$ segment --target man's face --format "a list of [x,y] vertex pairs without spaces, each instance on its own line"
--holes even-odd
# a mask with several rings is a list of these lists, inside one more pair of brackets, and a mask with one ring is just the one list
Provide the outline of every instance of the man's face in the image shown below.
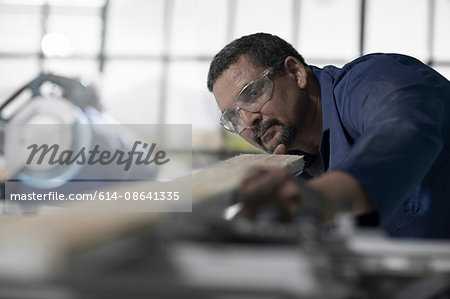
[[[284,144],[288,150],[299,149],[294,147],[297,139],[304,135],[306,127],[303,123],[308,117],[307,113],[311,111],[310,102],[305,91],[299,87],[294,75],[288,73],[283,76],[277,75],[272,72],[267,75],[273,81],[273,89],[269,99],[258,112],[249,112],[244,110],[240,110],[240,115],[246,127],[240,134],[245,139],[252,144],[263,149],[267,152],[272,153],[279,144]],[[241,56],[239,60],[228,68],[217,80],[213,87],[213,92],[220,109],[222,112],[233,105],[237,96],[244,86],[264,71],[265,67],[255,67],[246,56]]]

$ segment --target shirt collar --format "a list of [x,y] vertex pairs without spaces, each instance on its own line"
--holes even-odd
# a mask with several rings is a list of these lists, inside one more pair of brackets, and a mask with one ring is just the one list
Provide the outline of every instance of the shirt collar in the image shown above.
[[321,93],[322,121],[322,136],[319,149],[322,160],[322,165],[324,170],[327,171],[329,167],[330,149],[330,131],[331,123],[333,116],[336,112],[334,101],[333,91],[333,87],[334,79],[330,73],[323,69],[313,66],[311,66],[314,74],[318,81],[320,87]]
[[322,118],[322,135],[326,131],[330,129],[330,115],[333,114],[335,106],[333,100],[333,87],[334,79],[330,73],[323,69],[319,68],[315,66],[311,66],[313,72],[319,83],[321,94]]

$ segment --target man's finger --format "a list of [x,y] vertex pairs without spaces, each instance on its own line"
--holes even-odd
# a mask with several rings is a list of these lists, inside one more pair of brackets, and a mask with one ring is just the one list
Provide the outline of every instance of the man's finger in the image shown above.
[[287,153],[287,149],[285,145],[283,144],[279,144],[275,149],[273,153],[274,154],[283,154],[283,155]]
[[246,184],[262,174],[267,172],[268,170],[265,169],[261,167],[253,167],[249,168],[241,180],[241,186]]
[[285,183],[283,187],[279,191],[276,198],[277,202],[276,202],[279,207],[281,212],[281,216],[282,220],[286,221],[290,221],[293,215],[295,214],[299,207],[300,201],[300,190],[298,184],[294,180],[290,180]]
[[286,170],[274,170],[254,176],[252,180],[250,180],[244,184],[241,184],[240,190],[239,190],[241,194],[240,198],[244,203],[252,205],[260,205],[274,200],[279,189],[283,187],[285,183],[289,181],[291,178],[289,174]]

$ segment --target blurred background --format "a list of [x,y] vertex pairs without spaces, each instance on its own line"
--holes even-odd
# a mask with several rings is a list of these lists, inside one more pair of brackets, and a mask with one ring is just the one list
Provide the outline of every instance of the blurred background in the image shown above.
[[[242,152],[252,153],[258,150],[219,127],[220,112],[206,86],[208,67],[214,55],[226,44],[240,36],[262,31],[278,35],[291,43],[305,58],[307,63],[321,67],[330,64],[340,66],[357,57],[371,52],[396,52],[411,55],[425,62],[450,79],[450,0],[0,0],[0,194],[6,175],[3,170],[3,124],[33,120],[44,113],[57,123],[62,120],[70,124],[80,120],[84,112],[92,123],[117,122],[125,124],[192,124],[192,167],[197,170]],[[348,215],[339,215],[342,236],[319,242],[319,230],[311,229],[313,217],[304,217],[303,226],[287,230],[282,226],[240,226],[239,222],[234,226],[222,219],[222,212],[230,199],[217,197],[194,209],[194,213],[169,213],[165,215],[140,213],[78,214],[44,214],[39,217],[0,217],[0,299],[149,298],[148,293],[158,298],[296,298],[305,293],[305,298],[342,299],[345,292],[359,291],[346,298],[397,298],[422,299],[448,286],[450,271],[450,244],[398,243],[394,246],[374,233],[355,240]],[[3,107],[11,107],[12,98],[16,104],[8,114]],[[70,100],[76,108],[67,106],[61,97]],[[23,210],[14,210],[5,216],[20,214]],[[305,250],[300,252],[297,244],[303,242]],[[182,152],[191,157],[190,148]],[[55,85],[64,85],[60,91]],[[14,134],[13,141],[21,139]],[[327,296],[309,296],[314,293]],[[81,171],[78,178],[85,178]]]
[[103,111],[121,123],[138,124],[192,124],[194,167],[202,167],[240,152],[253,152],[257,150],[219,128],[220,114],[211,94],[206,90],[206,79],[209,63],[214,55],[228,42],[243,35],[262,31],[276,34],[292,43],[310,64],[321,66],[332,64],[339,66],[363,54],[374,52],[397,52],[411,55],[433,66],[443,75],[450,79],[450,0],[208,0],[0,0],[0,104],[20,88],[43,73],[80,78],[95,83]]

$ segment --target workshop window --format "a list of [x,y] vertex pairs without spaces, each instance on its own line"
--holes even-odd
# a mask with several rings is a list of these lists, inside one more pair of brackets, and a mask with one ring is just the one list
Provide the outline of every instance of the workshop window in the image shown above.
[[42,18],[40,6],[29,4],[13,5],[9,2],[3,3],[0,0],[0,52],[4,53],[27,54],[31,55],[36,53],[40,50],[41,36],[41,28]]
[[163,32],[165,0],[114,0],[109,2],[107,21],[106,51],[107,55],[123,55],[128,57],[136,55],[142,55],[146,56],[153,55],[159,55],[163,53],[163,42],[164,30]]
[[[155,124],[159,123],[159,108],[161,93],[161,81],[162,63],[158,61],[138,60],[111,60],[106,64],[104,73],[102,79],[102,96],[105,100],[103,103],[107,111],[119,121],[123,123],[140,123]],[[134,107],[131,109],[126,109],[123,107]]]
[[237,38],[241,36],[251,34],[257,32],[269,32],[279,36],[282,38],[292,42],[293,23],[293,16],[292,7],[294,0],[280,0],[276,1],[270,0],[243,0],[237,1],[235,16],[235,24],[230,25],[236,28],[233,33],[233,39]]
[[299,9],[299,14],[298,43],[296,46],[298,50],[305,58],[308,63],[320,66],[326,65],[333,61],[335,65],[341,65],[346,62],[357,57],[359,52],[360,8],[361,0],[302,0]]
[[360,55],[372,52],[398,52],[412,55],[433,66],[446,77],[450,78],[450,41],[448,37],[450,4],[448,0],[200,0],[0,0],[0,98],[2,102],[20,87],[34,78],[42,71],[66,76],[91,77],[97,82],[103,105],[108,113],[122,123],[192,123],[194,150],[223,158],[244,151],[256,151],[235,135],[226,133],[218,124],[220,113],[211,94],[206,89],[206,78],[210,60],[225,44],[240,36],[256,32],[268,32],[278,35],[293,44],[310,64],[321,66],[331,64],[339,66]]
[[365,34],[367,36],[365,48],[365,53],[378,52],[391,52],[407,54],[422,60],[428,59],[427,47],[428,7],[428,0],[398,0],[394,1],[388,0],[367,0],[367,21]]
[[[101,42],[102,19],[100,13],[101,7],[87,7],[67,5],[50,6],[47,27],[47,33],[43,38],[43,43],[42,47],[44,51],[49,51],[49,53],[44,53],[48,56],[53,56],[53,54],[64,56],[75,55],[85,55],[93,58],[99,54]],[[66,53],[51,53],[56,50],[63,51],[69,51]],[[62,48],[66,45],[67,49]]]
[[206,88],[206,76],[209,66],[209,62],[179,62],[171,64],[169,71],[169,78],[168,85],[175,88],[168,88],[166,116],[168,123],[191,123],[194,118],[196,122],[192,124],[194,129],[203,130],[208,130],[213,123],[215,126],[220,118],[220,111],[215,102],[212,96]]
[[8,97],[12,95],[12,93],[22,87],[25,83],[30,81],[36,77],[39,73],[39,68],[38,63],[36,59],[31,57],[9,57],[7,58],[0,58],[0,103],[3,103],[6,99]]
[[[169,51],[169,55],[190,55],[184,58],[194,60],[199,56],[209,55],[208,59],[221,49],[226,41],[227,9],[228,11],[227,0],[188,0],[174,0],[170,19],[171,23],[170,30],[171,28]],[[202,77],[206,77],[205,73]]]
[[[436,62],[446,61],[448,66],[450,59],[450,20],[450,0],[435,0],[435,10],[434,8],[435,21],[433,41],[432,47],[433,51],[433,55]],[[450,78],[448,75],[447,78]]]
[[43,68],[45,71],[64,76],[73,77],[88,77],[95,78],[98,74],[98,61],[94,58],[73,59],[55,58],[47,58],[43,64]]

